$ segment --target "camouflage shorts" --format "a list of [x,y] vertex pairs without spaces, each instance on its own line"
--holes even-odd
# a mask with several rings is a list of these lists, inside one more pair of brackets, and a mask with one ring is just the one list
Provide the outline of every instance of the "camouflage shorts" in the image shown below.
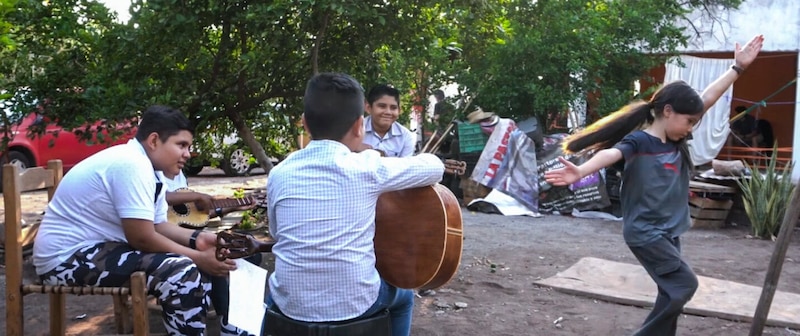
[[48,272],[39,276],[46,285],[92,286],[121,286],[128,283],[130,275],[137,271],[144,271],[147,275],[147,286],[149,294],[155,296],[162,307],[164,323],[169,335],[202,335],[205,329],[205,320],[208,309],[208,294],[211,289],[211,285],[206,276],[201,273],[191,259],[181,255],[170,253],[147,253],[136,250],[126,243],[114,242],[105,242],[80,249],[65,262]]

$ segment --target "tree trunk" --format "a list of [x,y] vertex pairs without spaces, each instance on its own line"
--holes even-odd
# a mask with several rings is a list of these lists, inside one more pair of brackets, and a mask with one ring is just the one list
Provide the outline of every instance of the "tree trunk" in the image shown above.
[[273,167],[272,163],[261,144],[256,140],[250,128],[246,124],[239,113],[235,111],[226,111],[226,114],[230,119],[237,130],[239,135],[266,173],[269,174],[269,173]]

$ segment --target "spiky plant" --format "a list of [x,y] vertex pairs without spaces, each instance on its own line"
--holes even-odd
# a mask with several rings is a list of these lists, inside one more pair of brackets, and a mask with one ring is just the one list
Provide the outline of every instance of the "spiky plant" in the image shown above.
[[745,210],[750,221],[754,236],[767,239],[773,239],[778,232],[783,219],[787,204],[791,196],[794,186],[791,180],[793,166],[792,162],[785,163],[782,170],[777,167],[777,147],[775,145],[765,170],[761,173],[757,163],[752,165],[745,163],[751,171],[751,177],[737,180],[737,183],[741,189]]

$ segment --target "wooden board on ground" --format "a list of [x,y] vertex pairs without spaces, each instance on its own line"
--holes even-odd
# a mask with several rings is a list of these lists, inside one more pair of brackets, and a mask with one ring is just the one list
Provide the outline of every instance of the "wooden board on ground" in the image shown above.
[[[658,288],[641,266],[588,257],[580,260],[570,268],[551,277],[537,281],[536,284],[553,288],[563,292],[590,297],[623,304],[648,307],[652,306]],[[706,277],[698,276],[700,285],[692,300],[685,306],[684,313],[742,321],[752,321],[761,291],[760,287]],[[792,293],[778,291],[775,295],[766,325],[796,329],[800,328],[800,295]]]

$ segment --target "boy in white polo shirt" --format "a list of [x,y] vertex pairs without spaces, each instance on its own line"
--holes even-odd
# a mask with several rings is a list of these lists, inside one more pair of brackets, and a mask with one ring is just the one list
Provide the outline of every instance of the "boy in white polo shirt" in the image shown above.
[[126,144],[110,147],[86,159],[75,166],[65,175],[47,208],[34,244],[33,262],[37,273],[46,285],[94,286],[122,286],[134,271],[145,271],[149,293],[155,296],[163,309],[164,324],[169,335],[202,335],[204,331],[210,285],[208,275],[225,276],[236,267],[233,261],[220,262],[215,257],[216,235],[188,229],[166,223],[167,207],[163,185],[157,180],[156,170],[177,174],[190,156],[189,149],[193,136],[190,123],[181,111],[164,106],[151,106],[144,112],[135,138]]

